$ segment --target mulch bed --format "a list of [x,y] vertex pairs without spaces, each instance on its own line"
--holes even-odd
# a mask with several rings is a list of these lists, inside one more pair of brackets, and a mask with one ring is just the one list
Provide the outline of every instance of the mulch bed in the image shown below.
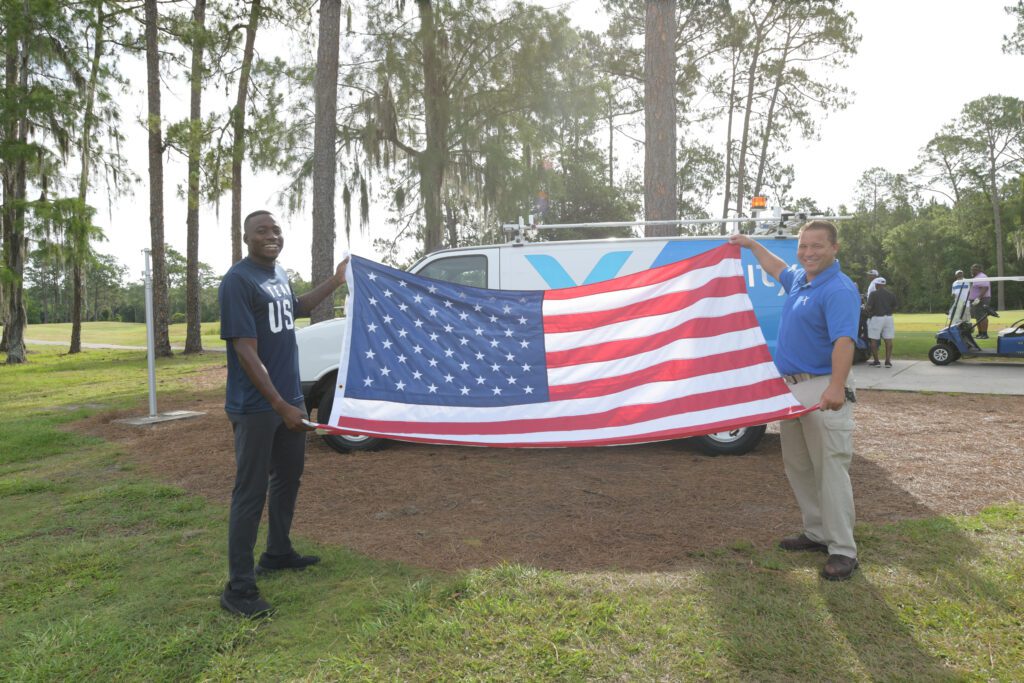
[[[626,447],[534,450],[397,444],[377,453],[337,454],[311,434],[294,527],[295,535],[348,547],[371,557],[444,570],[489,566],[504,561],[562,570],[663,570],[684,564],[692,553],[744,542],[763,548],[800,527],[799,513],[783,472],[778,430],[771,428],[757,450],[745,456],[708,458],[677,441]],[[856,406],[855,458],[851,469],[859,521],[876,523],[946,514],[972,514],[990,504],[1024,501],[1024,397],[861,391]],[[222,409],[223,369],[196,374],[192,394],[161,402],[161,410],[186,409],[207,411],[199,418],[137,428],[111,422],[125,413],[107,412],[77,423],[71,428],[122,444],[129,459],[147,474],[227,506],[235,472],[230,430]]]

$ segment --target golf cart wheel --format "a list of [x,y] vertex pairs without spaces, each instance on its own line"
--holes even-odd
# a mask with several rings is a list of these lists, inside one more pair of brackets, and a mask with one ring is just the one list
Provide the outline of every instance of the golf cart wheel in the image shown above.
[[[359,435],[330,435],[326,434],[321,436],[329,447],[340,453],[347,453],[355,451],[378,451],[386,446],[386,440],[375,437]],[[317,409],[318,422],[325,423],[329,420],[333,404],[335,381],[331,381],[326,387],[320,398]]]
[[940,343],[933,346],[929,351],[929,358],[933,364],[940,366],[945,366],[957,360],[960,356],[960,352],[955,348],[949,345]]

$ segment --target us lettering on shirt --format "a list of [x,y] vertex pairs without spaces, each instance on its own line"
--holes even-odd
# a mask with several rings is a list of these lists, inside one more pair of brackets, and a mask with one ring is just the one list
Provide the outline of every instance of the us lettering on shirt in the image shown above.
[[268,302],[268,321],[271,332],[277,334],[285,329],[294,330],[294,317],[292,309],[292,299],[290,287],[276,284],[270,284],[263,287],[274,299]]

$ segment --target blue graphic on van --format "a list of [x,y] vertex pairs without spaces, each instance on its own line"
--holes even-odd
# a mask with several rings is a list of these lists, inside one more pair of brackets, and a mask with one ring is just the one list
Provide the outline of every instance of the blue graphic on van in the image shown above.
[[603,255],[582,283],[576,283],[554,256],[546,255],[529,255],[525,257],[546,282],[550,288],[554,289],[572,287],[578,284],[590,284],[607,280],[616,277],[627,260],[633,252],[629,251],[608,252]]

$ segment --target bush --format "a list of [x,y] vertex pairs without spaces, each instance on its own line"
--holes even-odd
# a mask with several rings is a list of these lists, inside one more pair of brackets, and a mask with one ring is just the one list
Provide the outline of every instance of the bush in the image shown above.
[[186,318],[185,313],[180,311],[174,313],[171,318],[171,323],[175,324],[186,323]]

